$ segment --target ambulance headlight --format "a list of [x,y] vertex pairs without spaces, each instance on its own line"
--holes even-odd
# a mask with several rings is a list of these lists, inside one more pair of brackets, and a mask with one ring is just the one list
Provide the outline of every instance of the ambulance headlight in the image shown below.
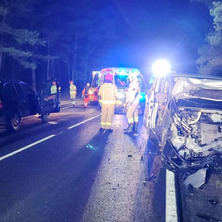
[[120,99],[121,99],[125,98],[125,94],[121,92],[118,92],[117,96],[119,100]]
[[169,65],[168,61],[164,60],[159,60],[155,62],[152,67],[152,70],[154,74],[154,76],[161,78],[162,77],[169,73],[171,70],[170,63]]

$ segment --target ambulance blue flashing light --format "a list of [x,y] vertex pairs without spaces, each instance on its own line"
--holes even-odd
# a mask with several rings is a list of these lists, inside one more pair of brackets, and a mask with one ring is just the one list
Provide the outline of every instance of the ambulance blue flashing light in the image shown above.
[[126,75],[125,70],[119,70],[119,74],[122,75]]
[[140,72],[136,69],[132,69],[126,68],[127,69],[121,68],[123,69],[119,69],[118,72],[119,75],[130,75],[128,74],[133,73],[137,74]]
[[140,101],[144,101],[145,99],[146,94],[144,93],[140,93],[139,97]]

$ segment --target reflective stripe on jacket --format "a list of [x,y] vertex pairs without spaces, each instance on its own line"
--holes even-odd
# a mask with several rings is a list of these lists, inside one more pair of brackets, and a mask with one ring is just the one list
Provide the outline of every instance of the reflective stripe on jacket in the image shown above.
[[76,95],[77,93],[77,89],[75,85],[71,84],[70,87],[70,91],[69,91],[71,95]]
[[117,92],[117,87],[112,83],[106,83],[102,84],[99,90],[99,96],[101,97],[100,102],[102,104],[115,104],[118,91]]
[[116,102],[115,101],[111,101],[99,100],[100,104],[115,104]]

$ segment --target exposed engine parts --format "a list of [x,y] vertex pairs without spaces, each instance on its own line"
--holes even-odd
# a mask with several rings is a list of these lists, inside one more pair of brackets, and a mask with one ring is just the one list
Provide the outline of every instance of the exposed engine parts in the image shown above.
[[[155,139],[162,152],[162,162],[164,166],[170,170],[190,174],[195,173],[198,169],[208,168],[215,165],[220,165],[222,157],[222,79],[218,79],[197,76],[189,76],[172,73],[167,76],[155,80],[148,95],[147,107],[145,115],[145,121],[148,133],[150,139]],[[159,100],[158,94],[162,94],[166,95],[165,100]]]

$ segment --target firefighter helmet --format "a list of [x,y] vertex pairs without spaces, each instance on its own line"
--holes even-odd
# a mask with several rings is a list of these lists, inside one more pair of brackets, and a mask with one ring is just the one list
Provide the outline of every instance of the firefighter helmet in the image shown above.
[[105,80],[113,81],[113,75],[111,73],[107,73],[109,74],[106,74]]

